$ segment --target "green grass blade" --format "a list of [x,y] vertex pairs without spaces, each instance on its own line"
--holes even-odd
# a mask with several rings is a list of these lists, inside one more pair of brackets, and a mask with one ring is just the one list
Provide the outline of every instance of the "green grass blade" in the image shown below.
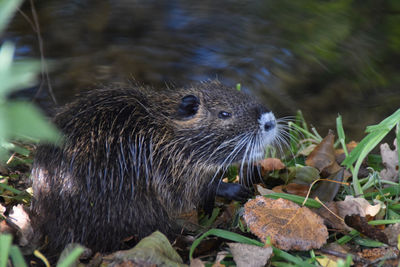
[[68,267],[72,265],[79,257],[84,251],[84,248],[79,246],[80,247],[75,247],[61,262],[57,264],[57,267]]
[[[211,229],[202,235],[197,239],[193,243],[190,250],[189,257],[192,261],[193,257],[193,253],[195,249],[205,237],[212,235],[217,236],[222,238],[240,243],[248,244],[263,247],[264,243],[260,242],[260,241],[249,238],[236,233],[235,233],[220,229]],[[314,265],[308,263],[303,261],[297,257],[293,256],[286,252],[273,247],[273,252],[275,257],[279,257],[284,259],[290,262],[292,262],[300,266],[315,267]]]
[[336,124],[338,136],[338,138],[341,144],[343,149],[346,156],[347,158],[348,154],[348,151],[346,145],[346,140],[343,126],[341,114],[340,116],[339,114],[336,120]]
[[238,234],[230,232],[225,230],[219,229],[211,229],[205,233],[199,237],[199,238],[194,241],[190,249],[189,256],[190,259],[192,259],[195,248],[200,244],[202,240],[208,236],[212,235],[227,239],[233,241],[241,243],[249,244],[258,246],[262,246],[264,245],[262,242],[242,236]]
[[396,111],[391,115],[383,120],[383,121],[376,125],[372,125],[367,127],[366,131],[367,133],[372,132],[378,130],[383,130],[392,129],[400,120],[400,109],[399,109]]
[[365,157],[369,154],[371,150],[375,148],[379,143],[400,120],[400,109],[393,114],[387,118],[377,125],[368,126],[366,132],[370,132],[368,134],[346,158],[342,164],[351,170],[353,164],[356,162],[354,169],[352,169],[353,183],[353,187],[356,195],[362,195],[363,191],[359,182],[358,177],[358,172],[361,165]]
[[[296,203],[300,205],[304,202],[305,198],[301,196],[294,195],[285,193],[270,193],[272,194],[264,195],[266,197],[275,199],[282,198],[289,200]],[[313,199],[307,199],[305,206],[312,208],[320,208],[321,206],[321,204],[317,201]]]
[[19,248],[18,247],[13,245],[10,250],[10,254],[13,264],[13,266],[23,267],[27,267],[27,265],[23,256]]
[[281,250],[274,247],[273,248],[274,257],[277,257],[282,258],[290,262],[294,263],[298,266],[315,267],[316,265],[311,264],[304,261],[282,250]]
[[21,191],[12,187],[13,186],[10,186],[4,183],[0,183],[0,188],[2,188],[11,192],[18,195],[19,194],[20,194],[24,191]]
[[9,234],[1,234],[0,237],[0,267],[6,267],[12,242],[12,236]]
[[[342,163],[345,166],[349,168],[353,163],[358,162],[355,164],[361,165],[362,161],[369,152],[385,137],[390,130],[392,130],[395,125],[400,122],[400,108],[394,113],[385,119],[381,123],[372,126],[368,126],[366,132],[369,133],[357,146]],[[358,169],[355,167],[355,173],[358,173]]]
[[20,5],[22,2],[22,0],[0,0],[0,33],[2,33],[12,17],[17,9]]

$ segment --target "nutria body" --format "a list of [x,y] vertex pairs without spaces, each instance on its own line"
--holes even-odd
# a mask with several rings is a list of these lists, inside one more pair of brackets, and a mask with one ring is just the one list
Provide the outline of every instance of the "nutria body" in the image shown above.
[[[217,82],[206,82],[193,88],[168,90],[163,92],[156,92],[139,87],[119,89],[96,90],[82,96],[76,101],[68,105],[57,114],[54,121],[64,135],[63,145],[59,147],[43,144],[37,150],[32,172],[34,196],[32,202],[34,222],[48,238],[50,250],[60,250],[69,242],[80,243],[96,251],[118,250],[121,240],[132,236],[138,240],[158,229],[169,236],[175,231],[174,216],[180,212],[196,208],[204,199],[204,192],[220,178],[215,174],[234,162],[252,162],[264,156],[265,146],[273,142],[277,133],[276,120],[272,113],[246,94],[226,87]],[[222,187],[221,195],[237,195],[237,187]]]

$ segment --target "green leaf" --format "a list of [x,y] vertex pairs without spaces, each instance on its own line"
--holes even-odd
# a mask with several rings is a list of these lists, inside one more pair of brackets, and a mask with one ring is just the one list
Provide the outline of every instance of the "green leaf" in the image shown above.
[[[263,196],[275,199],[282,198],[289,200],[296,203],[300,205],[304,202],[305,198],[304,197],[290,194],[282,193],[270,193],[272,194],[265,195]],[[321,206],[321,204],[317,201],[313,199],[307,199],[305,206],[312,208],[320,208]]]
[[18,246],[13,245],[10,250],[10,254],[13,264],[13,266],[23,267],[27,267],[27,265],[23,256]]
[[2,33],[12,17],[19,6],[21,5],[22,1],[23,0],[0,0],[0,34]]
[[158,231],[155,231],[150,235],[144,238],[133,248],[128,250],[120,251],[112,255],[111,261],[116,262],[128,261],[141,262],[145,262],[148,266],[152,265],[156,266],[175,267],[181,267],[186,266],[178,253],[174,249],[165,235]]
[[358,177],[358,172],[361,165],[365,157],[369,154],[371,150],[375,148],[379,143],[400,120],[400,108],[394,113],[385,119],[379,124],[367,127],[366,131],[368,134],[345,159],[341,164],[348,168],[352,168],[352,164],[356,162],[354,169],[352,169],[353,183],[354,190],[356,195],[362,195],[363,191],[359,182]]
[[208,236],[212,235],[227,239],[233,241],[237,242],[242,243],[259,246],[263,246],[264,245],[262,242],[252,239],[245,237],[241,235],[224,230],[220,229],[211,229],[205,233],[195,240],[192,245],[189,254],[189,258],[192,259],[195,248],[200,244],[202,240]]
[[7,119],[8,129],[4,129],[10,132],[8,135],[9,137],[11,133],[16,137],[25,138],[30,138],[45,139],[54,142],[58,141],[60,137],[57,132],[56,128],[43,119],[42,115],[39,111],[33,104],[24,102],[14,102],[6,104],[5,111],[8,114]]
[[2,188],[11,192],[18,195],[23,193],[23,191],[21,191],[12,187],[13,186],[10,186],[4,183],[0,183],[0,188]]
[[14,45],[8,42],[2,45],[0,49],[0,78],[1,82],[0,89],[0,100],[5,102],[5,97],[11,92],[21,88],[31,86],[35,83],[37,74],[40,69],[40,63],[37,61],[30,61],[26,60],[18,62],[13,62]]
[[80,246],[77,246],[59,263],[57,263],[57,267],[68,267],[72,265],[72,264],[76,262],[80,255],[84,252],[84,248]]
[[[191,260],[193,257],[193,253],[195,249],[205,237],[212,235],[220,237],[229,240],[241,243],[253,245],[258,246],[264,246],[264,243],[241,235],[239,234],[220,229],[211,229],[194,241],[192,245],[190,250],[189,257]],[[316,266],[303,261],[297,257],[293,256],[286,252],[276,248],[272,246],[275,257],[281,258],[293,263],[297,264],[299,266],[313,267]]]
[[355,243],[356,243],[362,246],[371,247],[380,247],[384,246],[384,244],[378,241],[373,240],[365,238],[357,237],[355,238],[354,239]]
[[6,267],[7,265],[7,263],[12,242],[12,236],[9,234],[1,234],[0,237],[0,267]]

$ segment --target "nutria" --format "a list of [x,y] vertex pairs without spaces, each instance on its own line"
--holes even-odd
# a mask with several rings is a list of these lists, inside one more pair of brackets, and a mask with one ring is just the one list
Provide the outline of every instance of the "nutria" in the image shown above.
[[32,172],[33,188],[32,211],[34,224],[48,237],[48,247],[53,251],[62,249],[69,242],[81,243],[95,251],[107,251],[119,249],[121,240],[130,237],[139,240],[157,229],[171,237],[175,231],[174,215],[194,208],[204,201],[206,191],[212,191],[229,198],[239,198],[243,191],[237,184],[220,183],[220,170],[224,171],[233,162],[252,163],[264,156],[266,146],[274,142],[278,131],[274,114],[246,94],[213,81],[183,89],[168,89],[162,92],[136,86],[129,88],[94,90],[81,96],[74,102],[65,106],[56,116],[54,121],[64,135],[61,147],[42,143],[37,149]]

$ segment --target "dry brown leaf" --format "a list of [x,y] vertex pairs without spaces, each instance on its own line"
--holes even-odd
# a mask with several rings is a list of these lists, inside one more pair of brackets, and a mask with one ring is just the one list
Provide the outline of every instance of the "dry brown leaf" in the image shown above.
[[361,216],[364,217],[368,215],[373,217],[374,216],[380,211],[381,207],[379,203],[375,205],[371,205],[366,199],[362,198],[355,198],[352,196],[346,196],[344,201],[342,201],[336,202],[339,207],[341,217],[343,218],[347,215],[349,215],[356,214]]
[[342,258],[334,255],[346,255],[350,253],[350,248],[345,245],[339,245],[338,243],[334,242],[330,242],[324,246],[322,250],[316,252],[317,255],[323,255],[335,261],[336,261]]
[[238,267],[260,267],[266,265],[273,252],[272,247],[261,247],[247,244],[235,243],[228,243],[235,262]]
[[4,214],[6,211],[6,207],[4,206],[0,203],[0,216],[4,216],[2,217],[6,216]]
[[[328,202],[324,205],[331,211],[329,211],[324,207],[318,208],[318,214],[326,220],[329,225],[333,228],[341,230],[352,230],[343,221],[346,216],[355,214],[359,215],[363,217],[368,216],[366,215],[373,217],[379,212],[381,208],[380,204],[375,205],[371,205],[366,199],[362,198],[355,198],[352,196],[346,196],[345,201],[332,202]],[[335,214],[343,220],[341,220],[331,213]]]
[[200,260],[202,259],[196,258],[194,260],[193,258],[190,262],[190,267],[205,267],[205,264]]
[[299,150],[297,154],[300,155],[305,156],[309,156],[312,151],[314,150],[317,145],[315,144],[310,144],[310,145],[300,150]]
[[326,176],[337,172],[340,170],[340,166],[337,164],[335,155],[334,146],[334,142],[335,136],[330,129],[328,134],[317,146],[307,158],[306,165],[314,167],[318,169],[321,173],[325,173]]
[[212,267],[225,267],[226,265],[219,262],[217,262],[213,264]]
[[307,194],[309,189],[309,186],[307,185],[302,185],[294,183],[291,183],[287,185],[282,185],[276,186],[273,188],[272,189],[273,192],[280,193],[287,193],[295,195],[304,196],[304,198]]
[[288,200],[280,199],[275,200],[259,196],[256,199],[248,201],[245,205],[245,211],[244,218],[250,230],[264,242],[269,235],[271,238],[272,244],[281,249],[286,250],[308,250],[314,248],[319,248],[325,243],[328,236],[328,232],[321,217],[314,213],[306,207],[302,207]]
[[[350,141],[352,142],[349,142],[346,146],[348,153],[349,153],[359,144],[355,141]],[[335,155],[337,156],[343,154],[344,154],[344,152],[343,148],[340,148],[335,150]]]
[[388,241],[391,246],[395,246],[400,247],[400,244],[398,244],[398,240],[400,239],[400,223],[396,223],[396,224],[391,225],[384,229],[383,231],[386,235],[388,237]]
[[322,206],[318,209],[316,211],[324,220],[326,225],[327,225],[334,229],[350,231],[352,229],[344,223],[344,217],[340,216],[339,208],[336,202],[328,202]]
[[376,260],[383,257],[391,257],[397,260],[386,260],[385,262],[385,266],[398,266],[399,262],[398,255],[399,257],[399,251],[392,247],[380,247],[378,248],[367,248],[362,250],[362,252],[358,253],[360,257],[367,259],[371,261]]
[[262,185],[258,184],[254,186],[256,187],[255,188],[257,192],[261,195],[267,195],[273,193],[274,193],[274,191],[266,188]]
[[29,215],[25,210],[23,205],[21,204],[17,204],[19,205],[13,207],[8,218],[9,222],[16,226],[17,226],[19,238],[19,245],[21,246],[25,246],[33,242],[34,234],[33,228],[30,220]]
[[329,175],[325,180],[322,180],[317,183],[313,188],[313,190],[310,196],[312,198],[317,198],[323,202],[332,201],[335,197],[339,191],[342,182],[344,178],[345,170],[344,168],[340,168],[340,169],[337,173]]
[[259,162],[260,167],[261,166],[263,175],[267,172],[273,171],[276,170],[280,170],[285,168],[285,166],[280,159],[276,158],[267,158],[260,161]]
[[291,183],[289,184],[284,186],[283,189],[284,192],[287,193],[300,196],[304,196],[304,198],[307,194],[309,189],[309,185],[305,185],[293,183]]
[[399,167],[397,145],[396,138],[394,141],[395,150],[391,150],[388,144],[386,143],[380,145],[380,151],[382,158],[382,162],[385,167],[380,173],[380,175],[382,179],[391,181],[395,182],[398,178],[399,171]]
[[15,234],[16,232],[16,230],[11,227],[7,224],[5,220],[1,220],[3,221],[0,221],[0,233],[2,234],[6,233]]
[[225,266],[224,264],[221,264],[221,260],[222,262],[226,257],[227,255],[228,257],[229,253],[228,251],[219,251],[217,254],[215,261],[215,262],[212,266],[212,267],[216,267]]
[[364,217],[359,216],[359,215],[354,214],[352,215],[347,215],[345,218],[345,223],[349,226],[355,229],[359,232],[363,234],[372,239],[377,240],[383,243],[388,243],[388,239],[385,233],[381,230],[376,227],[369,225],[367,219]]

